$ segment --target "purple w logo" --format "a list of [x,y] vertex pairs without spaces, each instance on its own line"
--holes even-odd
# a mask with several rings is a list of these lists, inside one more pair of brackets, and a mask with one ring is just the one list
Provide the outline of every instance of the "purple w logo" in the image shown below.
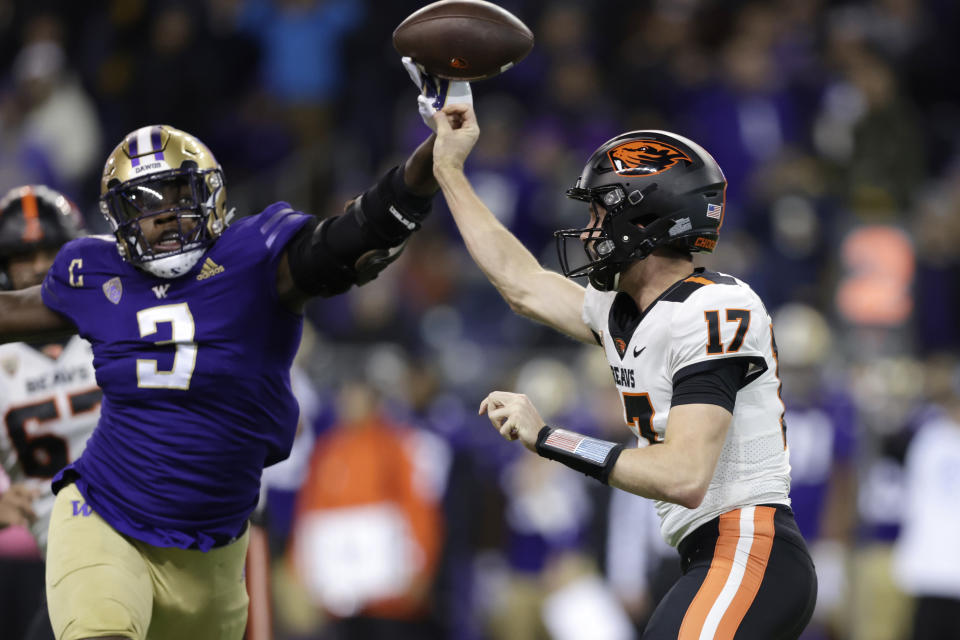
[[92,512],[92,508],[84,502],[79,500],[74,500],[70,502],[72,502],[73,512],[73,516],[81,515],[85,517],[89,516]]

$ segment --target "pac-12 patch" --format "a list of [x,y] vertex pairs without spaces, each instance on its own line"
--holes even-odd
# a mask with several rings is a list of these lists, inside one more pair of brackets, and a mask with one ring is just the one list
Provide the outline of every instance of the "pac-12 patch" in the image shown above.
[[119,277],[114,277],[104,283],[102,286],[103,291],[107,299],[114,304],[118,304],[122,296],[122,283]]

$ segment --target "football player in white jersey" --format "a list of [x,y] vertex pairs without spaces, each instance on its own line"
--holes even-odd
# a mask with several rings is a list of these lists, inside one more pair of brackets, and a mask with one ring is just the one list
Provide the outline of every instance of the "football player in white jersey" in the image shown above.
[[[471,256],[514,311],[581,341],[600,345],[605,351],[623,403],[626,423],[641,444],[636,450],[547,425],[525,395],[492,391],[479,406],[504,437],[622,490],[655,500],[664,538],[679,550],[683,574],[657,608],[644,633],[643,639],[796,639],[811,617],[817,588],[814,567],[790,510],[788,453],[772,325],[762,302],[749,286],[732,276],[694,268],[692,252],[714,250],[724,214],[726,179],[712,156],[691,140],[666,131],[631,131],[607,141],[594,152],[568,196],[585,202],[590,218],[587,227],[556,232],[564,276],[587,276],[586,288],[544,267],[492,214],[475,193],[462,168],[479,132],[472,106],[449,105],[433,117],[439,134],[434,149],[434,172]],[[573,268],[565,250],[569,239],[586,253],[586,264]]]
[[[80,454],[99,417],[101,393],[94,376],[92,351],[88,342],[75,335],[65,342],[46,344],[7,343],[0,346],[0,462],[11,480],[12,487],[0,497],[0,528],[16,523],[26,525],[36,540],[42,558],[46,551],[47,529],[54,500],[50,482],[55,473]],[[0,199],[0,275],[4,288],[21,289],[41,283],[61,245],[82,233],[82,218],[76,206],[61,194],[44,185],[15,187]],[[35,615],[26,638],[54,638],[40,590],[37,594],[37,611],[17,611],[18,615]],[[35,567],[42,585],[43,561],[38,560]]]

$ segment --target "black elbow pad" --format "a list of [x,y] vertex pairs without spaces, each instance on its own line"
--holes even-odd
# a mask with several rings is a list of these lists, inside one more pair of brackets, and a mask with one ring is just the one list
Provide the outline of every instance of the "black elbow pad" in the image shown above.
[[419,227],[430,211],[432,198],[413,195],[404,185],[402,167],[397,166],[380,179],[376,184],[350,203],[343,215],[308,224],[288,244],[288,259],[292,277],[297,287],[306,294],[328,297],[345,292],[354,284],[362,285],[372,280],[399,256],[408,237]]
[[413,232],[419,228],[431,210],[432,197],[423,197],[413,194],[405,185],[402,166],[395,166],[372,187],[354,201],[348,209],[348,214],[356,217],[369,241],[368,249],[385,249],[399,245]]
[[287,246],[288,261],[292,278],[297,288],[309,295],[329,297],[345,292],[357,281],[357,271],[342,261],[334,252],[329,249],[327,237],[333,218],[321,221],[312,221],[297,233]]

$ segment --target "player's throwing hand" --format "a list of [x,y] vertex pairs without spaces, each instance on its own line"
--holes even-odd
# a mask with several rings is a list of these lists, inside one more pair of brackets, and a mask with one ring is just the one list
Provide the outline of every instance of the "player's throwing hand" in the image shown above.
[[530,400],[526,395],[501,391],[492,391],[482,402],[479,408],[479,415],[486,413],[491,422],[501,435],[508,440],[520,440],[529,450],[534,451],[540,430],[545,426],[544,421]]
[[459,104],[445,106],[433,116],[436,125],[437,135],[433,151],[433,164],[435,168],[440,167],[462,169],[466,158],[474,146],[479,136],[479,128],[474,110],[471,105]]

